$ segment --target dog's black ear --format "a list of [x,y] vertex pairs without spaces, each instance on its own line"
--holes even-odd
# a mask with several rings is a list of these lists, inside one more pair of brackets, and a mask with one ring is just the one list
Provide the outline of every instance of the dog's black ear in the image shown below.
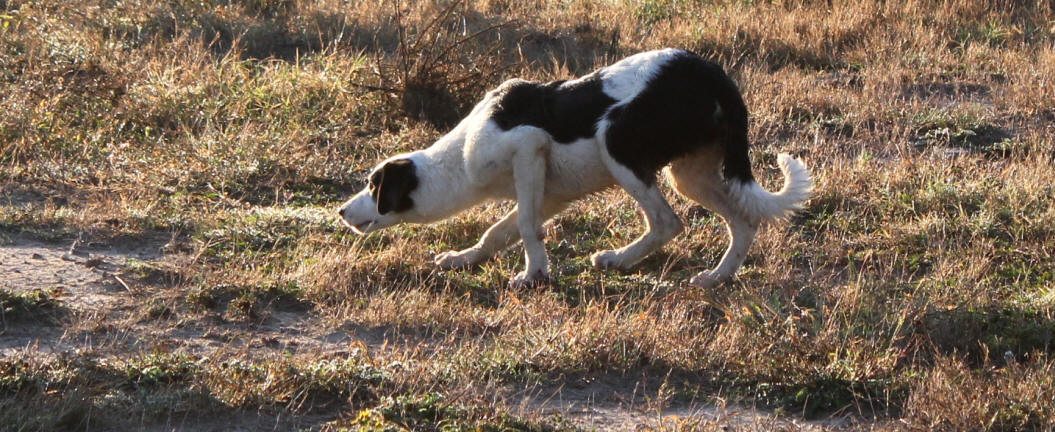
[[378,214],[385,214],[392,211],[399,212],[406,211],[413,207],[413,201],[409,194],[418,186],[418,180],[414,163],[408,159],[397,159],[386,163],[374,172],[369,179],[372,197],[376,200]]

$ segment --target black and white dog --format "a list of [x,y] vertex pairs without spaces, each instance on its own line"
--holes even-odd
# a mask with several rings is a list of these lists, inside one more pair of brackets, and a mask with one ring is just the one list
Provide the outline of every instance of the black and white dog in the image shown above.
[[666,175],[676,191],[724,217],[731,239],[727,250],[716,268],[697,274],[689,283],[710,287],[732,276],[744,260],[761,221],[786,216],[808,198],[813,184],[804,163],[784,153],[777,158],[786,181],[778,193],[767,192],[754,180],[748,155],[748,113],[737,87],[720,66],[685,50],[667,49],[634,55],[576,80],[541,83],[512,79],[488,93],[454,129],[424,150],[394,156],[380,163],[369,175],[369,185],[339,208],[343,222],[358,233],[366,233],[404,222],[425,223],[440,220],[486,200],[513,199],[517,207],[491,227],[472,248],[437,255],[435,264],[444,269],[466,267],[479,263],[521,239],[526,253],[526,269],[512,278],[511,285],[533,284],[548,279],[548,257],[543,241],[543,224],[574,200],[618,183],[639,203],[647,223],[647,232],[625,247],[594,253],[591,263],[600,268],[630,268],[682,231],[683,224],[657,187],[656,172],[667,166]]

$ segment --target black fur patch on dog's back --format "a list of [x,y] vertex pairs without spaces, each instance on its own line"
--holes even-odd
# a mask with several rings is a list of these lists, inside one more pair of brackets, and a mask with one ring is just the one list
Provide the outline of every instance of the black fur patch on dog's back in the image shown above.
[[406,211],[413,207],[414,203],[409,193],[417,187],[419,183],[414,163],[409,159],[396,159],[386,163],[372,173],[369,178],[369,190],[377,205],[378,214],[385,214],[391,211],[400,212]]
[[491,116],[501,129],[508,130],[521,125],[528,125],[541,128],[551,135],[556,142],[568,144],[578,139],[593,137],[596,133],[597,122],[609,107],[617,101],[604,93],[601,80],[597,74],[592,74],[575,81],[555,81],[547,83],[537,83],[525,81],[516,81],[508,83],[499,88]]
[[627,103],[612,108],[607,117],[610,123],[605,136],[608,153],[618,162],[627,167],[646,184],[654,184],[656,172],[673,160],[705,146],[718,144],[725,146],[724,174],[727,180],[754,181],[747,155],[747,111],[736,85],[718,65],[686,51],[668,60],[649,81],[643,90]]

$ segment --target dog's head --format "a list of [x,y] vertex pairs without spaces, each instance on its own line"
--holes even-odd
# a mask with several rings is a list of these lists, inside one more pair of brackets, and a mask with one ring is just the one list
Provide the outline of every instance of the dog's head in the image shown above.
[[416,166],[411,157],[397,157],[381,162],[370,174],[367,186],[339,208],[339,213],[344,224],[361,235],[406,221],[408,214],[415,208],[414,193],[420,184]]

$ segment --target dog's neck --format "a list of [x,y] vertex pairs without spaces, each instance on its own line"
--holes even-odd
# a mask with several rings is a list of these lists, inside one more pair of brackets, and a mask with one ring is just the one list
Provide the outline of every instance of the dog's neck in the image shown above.
[[428,148],[413,153],[413,158],[418,168],[421,181],[419,197],[415,204],[420,220],[415,222],[427,223],[444,219],[481,202],[483,196],[475,190],[472,182],[465,170],[463,147],[465,143],[465,133],[460,128],[456,128]]

